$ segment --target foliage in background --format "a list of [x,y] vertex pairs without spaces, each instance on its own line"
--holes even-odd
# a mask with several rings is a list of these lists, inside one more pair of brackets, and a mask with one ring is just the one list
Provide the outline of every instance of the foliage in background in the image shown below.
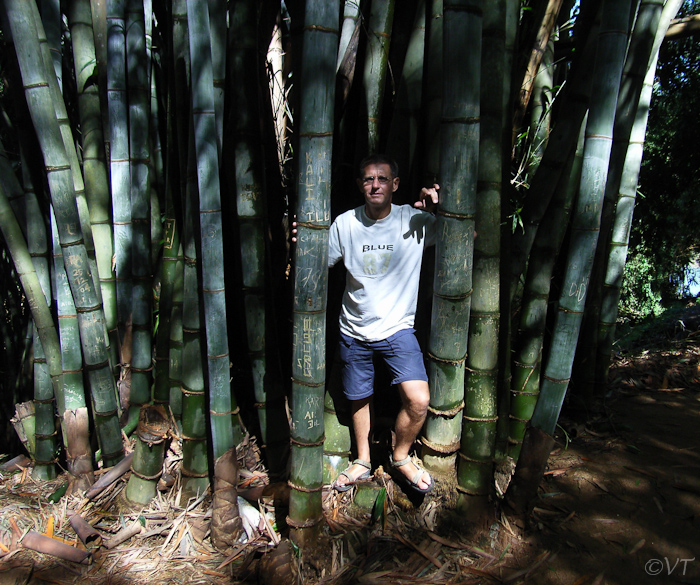
[[[661,49],[650,115],[637,204],[632,234],[633,251],[625,271],[626,280],[621,310],[628,316],[641,317],[658,313],[659,308],[688,293],[683,286],[687,267],[698,256],[697,236],[700,219],[697,202],[700,179],[700,150],[697,145],[700,135],[700,38],[690,36],[665,42]],[[686,0],[677,18],[700,12],[700,0]]]

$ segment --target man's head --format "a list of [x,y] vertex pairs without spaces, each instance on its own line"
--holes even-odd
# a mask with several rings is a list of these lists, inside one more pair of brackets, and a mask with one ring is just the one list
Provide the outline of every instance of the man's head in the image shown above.
[[385,155],[377,154],[365,158],[360,164],[357,181],[358,187],[365,197],[365,210],[368,216],[374,219],[380,219],[387,216],[390,211],[393,192],[397,190],[399,185],[398,166],[395,161]]

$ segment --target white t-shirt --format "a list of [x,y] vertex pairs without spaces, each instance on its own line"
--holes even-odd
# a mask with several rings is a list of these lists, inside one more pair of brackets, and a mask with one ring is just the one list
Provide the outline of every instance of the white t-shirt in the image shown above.
[[341,332],[352,337],[366,341],[383,340],[400,330],[413,327],[415,315],[422,258],[425,245],[434,245],[436,218],[430,214],[408,205],[392,205],[389,215],[379,220],[373,220],[366,215],[364,205],[344,213],[337,217],[330,228],[329,241],[329,266],[333,266],[342,259],[347,270],[346,283],[339,322]]

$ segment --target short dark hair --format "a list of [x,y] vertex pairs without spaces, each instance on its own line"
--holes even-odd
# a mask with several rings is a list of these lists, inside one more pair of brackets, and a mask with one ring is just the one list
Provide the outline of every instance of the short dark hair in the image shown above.
[[399,168],[397,162],[390,157],[384,154],[374,154],[366,157],[361,161],[358,167],[358,178],[363,178],[365,168],[370,165],[375,164],[387,164],[390,168],[393,179],[399,176]]

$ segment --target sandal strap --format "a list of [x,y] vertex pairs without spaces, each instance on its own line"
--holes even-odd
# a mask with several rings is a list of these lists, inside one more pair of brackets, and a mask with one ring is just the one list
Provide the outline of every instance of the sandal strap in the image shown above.
[[400,467],[405,465],[409,463],[412,459],[410,455],[403,459],[397,461],[393,459],[393,455],[390,455],[392,465],[395,467]]
[[371,470],[371,463],[365,460],[360,459],[358,458],[353,461],[351,465],[357,465],[367,468],[365,469]]

